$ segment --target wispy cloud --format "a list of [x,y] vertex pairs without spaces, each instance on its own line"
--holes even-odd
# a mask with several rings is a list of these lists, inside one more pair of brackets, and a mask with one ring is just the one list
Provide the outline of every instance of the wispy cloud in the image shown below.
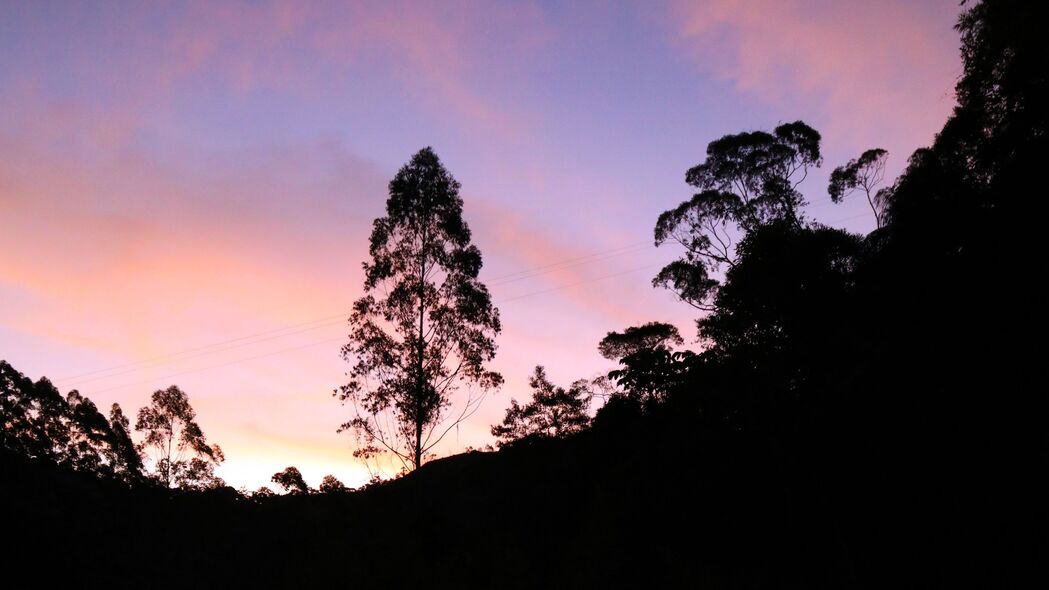
[[671,10],[681,45],[703,70],[734,83],[736,87],[784,110],[792,103],[797,109],[823,113],[827,121],[824,130],[832,140],[849,143],[853,150],[888,141],[912,147],[928,144],[952,108],[954,75],[959,70],[954,31],[950,30],[958,12],[957,2],[830,2],[799,0],[706,0],[698,2],[675,2]]

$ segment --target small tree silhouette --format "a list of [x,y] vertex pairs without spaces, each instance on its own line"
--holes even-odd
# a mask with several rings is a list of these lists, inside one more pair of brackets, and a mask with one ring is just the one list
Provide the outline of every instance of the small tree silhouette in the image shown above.
[[282,488],[286,492],[292,494],[308,494],[310,490],[301,473],[295,466],[289,466],[282,471],[274,474],[270,479]]
[[543,438],[561,438],[581,430],[590,423],[586,410],[593,396],[588,382],[584,380],[575,381],[568,389],[556,386],[550,382],[543,367],[537,365],[529,381],[533,393],[532,401],[523,406],[513,399],[501,425],[492,426],[491,433],[498,438],[497,445],[504,446],[521,441]]
[[318,490],[323,493],[336,493],[350,491],[343,483],[333,475],[328,474],[324,476]]
[[195,420],[196,415],[189,402],[187,395],[173,384],[165,390],[158,390],[153,393],[151,405],[140,409],[134,429],[146,435],[141,447],[152,456],[155,478],[167,487],[204,488],[222,485],[222,480],[214,476],[214,467],[224,461],[224,456],[219,445],[208,445],[204,434]]
[[881,228],[883,224],[882,211],[892,190],[888,188],[876,190],[878,185],[883,181],[885,172],[885,165],[888,153],[885,149],[875,148],[864,151],[859,158],[851,160],[845,165],[837,167],[831,174],[828,187],[828,193],[834,203],[840,203],[843,199],[856,190],[862,190],[874,215],[877,227]]

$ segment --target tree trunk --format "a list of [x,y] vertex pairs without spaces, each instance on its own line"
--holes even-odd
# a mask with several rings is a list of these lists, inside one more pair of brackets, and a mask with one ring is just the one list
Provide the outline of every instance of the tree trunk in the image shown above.
[[421,467],[422,457],[422,431],[424,422],[423,417],[423,405],[425,392],[424,387],[425,383],[424,368],[424,350],[425,346],[424,337],[424,328],[425,306],[424,302],[425,286],[425,257],[427,232],[423,230],[420,251],[420,271],[418,293],[419,303],[418,352],[418,369],[416,399],[414,469]]
[[416,436],[414,468],[417,469],[421,466],[422,456],[421,442],[422,436],[422,420],[417,418],[416,423]]

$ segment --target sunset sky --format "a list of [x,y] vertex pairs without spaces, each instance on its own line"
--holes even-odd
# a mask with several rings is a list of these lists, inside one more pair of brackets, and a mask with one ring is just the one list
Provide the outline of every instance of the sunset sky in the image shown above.
[[723,135],[802,119],[823,133],[825,165],[803,185],[811,218],[864,233],[875,225],[862,197],[834,206],[825,193],[830,169],[872,146],[888,149],[890,179],[913,150],[929,143],[954,104],[952,87],[960,69],[954,23],[960,9],[956,0],[862,2],[796,1],[411,3],[203,2],[0,2],[0,357],[35,380],[46,374],[64,392],[75,388],[106,410],[115,401],[133,415],[155,389],[177,384],[187,392],[209,441],[222,445],[228,461],[217,471],[232,485],[255,489],[288,464],[298,466],[312,486],[329,472],[356,486],[368,476],[352,456],[353,438],[334,431],[349,415],[332,395],[349,367],[339,356],[351,303],[360,294],[370,223],[383,212],[388,179],[420,148],[431,145],[463,187],[464,215],[486,260],[481,274],[501,311],[504,327],[494,365],[507,384],[439,448],[442,455],[487,444],[511,397],[528,398],[527,376],[538,363],[561,385],[611,369],[595,348],[604,333],[651,320],[671,321],[693,340],[695,311],[649,281],[679,251],[651,246],[657,214],[691,196],[683,172],[703,159],[706,143]]

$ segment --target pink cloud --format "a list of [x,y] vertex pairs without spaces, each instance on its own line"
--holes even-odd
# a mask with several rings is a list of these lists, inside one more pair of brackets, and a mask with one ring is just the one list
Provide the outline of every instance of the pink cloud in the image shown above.
[[[879,3],[784,0],[753,1],[709,0],[675,3],[671,11],[680,43],[703,69],[780,108],[794,103],[796,111],[818,108],[825,113],[825,131],[831,141],[844,142],[853,150],[895,141],[889,148],[913,148],[928,144],[953,107],[953,84],[959,68],[953,25],[959,9],[956,2],[917,3],[898,1]],[[784,112],[784,118],[798,116],[797,112]]]
[[170,24],[160,40],[148,39],[166,50],[143,63],[140,59],[130,65],[145,79],[155,80],[149,85],[167,91],[197,76],[215,74],[236,92],[247,93],[262,89],[314,96],[330,92],[333,85],[350,84],[366,73],[383,72],[397,79],[423,106],[444,113],[453,112],[461,124],[506,135],[524,132],[528,127],[523,114],[484,95],[475,79],[495,75],[513,61],[512,55],[502,54],[498,65],[489,59],[491,42],[522,57],[542,43],[545,27],[542,10],[529,3],[473,9],[464,5],[456,11],[441,3],[367,2],[319,6],[295,1],[223,3],[199,2],[190,4],[182,17]]

